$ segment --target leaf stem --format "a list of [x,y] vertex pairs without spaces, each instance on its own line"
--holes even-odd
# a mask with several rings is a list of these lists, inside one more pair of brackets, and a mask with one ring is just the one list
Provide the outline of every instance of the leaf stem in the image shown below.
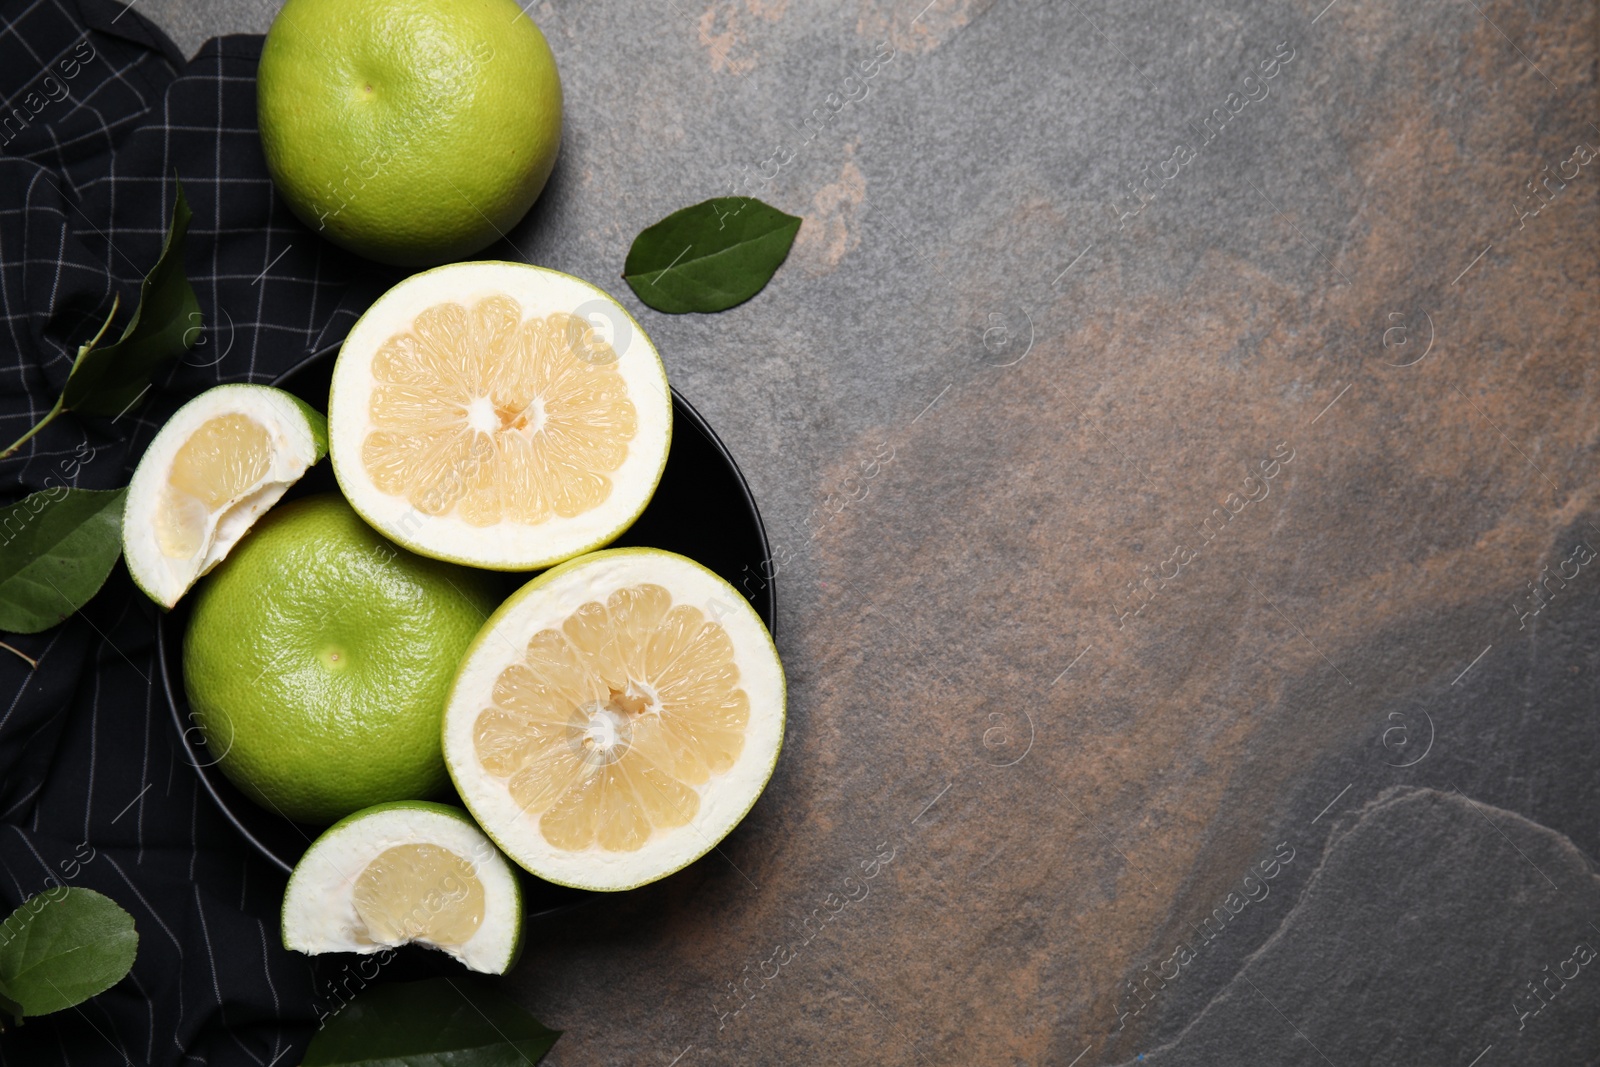
[[110,326],[120,306],[120,293],[113,293],[113,306],[108,315],[95,335],[86,344],[81,346],[72,369],[75,370],[87,354],[96,347]]
[[27,432],[0,453],[0,460],[6,459],[19,450],[21,446],[37,434],[57,418],[64,410],[64,396],[58,397],[53,407]]
[[[47,426],[65,410],[65,389],[50,410],[31,429],[0,453],[0,461],[8,458],[24,444]],[[73,365],[74,371],[81,364],[86,354],[95,348],[111,324],[120,306],[120,294],[114,293],[112,308],[96,334],[85,344],[80,347]]]
[[0,648],[10,652],[14,654],[28,663],[31,669],[37,669],[38,665],[38,660],[24,653],[6,642],[0,641]]

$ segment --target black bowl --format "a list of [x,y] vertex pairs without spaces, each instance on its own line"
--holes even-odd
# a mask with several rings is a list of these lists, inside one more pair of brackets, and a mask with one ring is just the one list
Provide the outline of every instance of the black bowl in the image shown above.
[[[693,558],[722,576],[746,596],[771,631],[775,629],[775,590],[769,575],[770,552],[764,526],[751,493],[736,463],[702,416],[673,388],[674,433],[662,481],[647,509],[614,544],[662,548]],[[298,824],[256,805],[226,779],[211,757],[189,709],[182,680],[182,641],[188,619],[187,600],[160,618],[157,628],[158,662],[169,709],[185,753],[213,801],[245,840],[270,863],[287,874],[324,827]],[[321,410],[325,410],[336,347],[314,355],[273,382]],[[536,914],[573,903],[589,894],[529,879],[525,887],[526,912]],[[329,461],[323,460],[286,494],[286,500],[337,489]],[[531,575],[504,575],[507,596]],[[441,798],[459,804],[458,797]]]

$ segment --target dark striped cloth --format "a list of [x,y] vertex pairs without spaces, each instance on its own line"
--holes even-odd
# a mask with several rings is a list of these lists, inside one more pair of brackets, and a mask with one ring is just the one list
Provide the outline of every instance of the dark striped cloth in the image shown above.
[[[136,13],[100,0],[0,0],[0,431],[0,447],[22,435],[58,396],[73,356],[122,294],[121,328],[138,297],[138,281],[157,259],[179,176],[194,214],[185,261],[207,323],[203,343],[153,389],[144,406],[114,420],[64,417],[0,466],[0,503],[62,483],[89,488],[120,487],[155,430],[180,403],[219,381],[265,381],[340,338],[362,308],[394,278],[321,242],[275,198],[257,142],[254,84],[260,37],[213,39],[190,62]],[[0,1064],[297,1064],[315,1018],[317,978],[312,962],[282,949],[276,926],[284,880],[247,851],[210,803],[182,754],[161,695],[154,659],[155,608],[137,593],[120,565],[89,609],[42,635],[1,637],[39,660],[37,670],[0,649],[0,902],[7,910],[58,883],[94,888],[133,914],[141,940],[131,976],[77,1009],[30,1021],[0,1037]]]

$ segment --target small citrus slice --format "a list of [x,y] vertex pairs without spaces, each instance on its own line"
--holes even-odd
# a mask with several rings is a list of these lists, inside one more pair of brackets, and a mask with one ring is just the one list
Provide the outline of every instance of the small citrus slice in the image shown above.
[[524,264],[474,261],[415,274],[380,297],[351,330],[336,362],[330,398],[330,443],[336,477],[353,507],[384,535],[422,555],[491,569],[526,570],[544,567],[611,542],[639,516],[660,480],[670,442],[671,402],[663,366],[650,340],[620,305],[598,289],[566,274]]
[[123,521],[124,552],[131,575],[143,591],[162,606],[171,607],[195,581],[220,563],[256,520],[328,450],[325,418],[288,392],[265,386],[234,384],[211,388],[181,407],[153,438],[131,479]]
[[312,955],[328,952],[371,953],[413,942],[446,951],[474,971],[504,974],[515,961],[521,942],[522,904],[517,877],[493,843],[457,808],[429,802],[409,801],[377,805],[347,817],[319,836],[296,865],[286,889],[282,914],[282,933],[285,947]]
[[444,721],[445,762],[462,798],[484,829],[516,863],[547,881],[594,890],[630,889],[674,872],[712,849],[748,812],[771,776],[781,746],[785,712],[785,682],[781,662],[765,626],[745,599],[724,580],[688,558],[639,547],[591,553],[546,572],[516,593],[489,619],[464,658],[447,703]]

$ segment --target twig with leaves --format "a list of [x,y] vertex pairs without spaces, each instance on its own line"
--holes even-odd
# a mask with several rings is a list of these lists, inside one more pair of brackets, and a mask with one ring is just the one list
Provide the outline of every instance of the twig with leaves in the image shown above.
[[[0,511],[0,545],[7,547],[0,559],[0,631],[28,634],[54,627],[80,609],[101,588],[121,553],[121,515],[126,490],[94,491],[59,486],[35,493]],[[0,460],[10,456],[64,413],[118,418],[143,400],[151,388],[155,375],[195,344],[203,325],[198,301],[183,268],[183,244],[192,215],[179,183],[170,224],[159,259],[141,284],[140,301],[118,340],[106,347],[98,347],[120,308],[120,297],[114,298],[111,311],[93,338],[80,347],[60,396],[43,418],[0,454]],[[0,647],[37,668],[37,660],[2,640]]]

